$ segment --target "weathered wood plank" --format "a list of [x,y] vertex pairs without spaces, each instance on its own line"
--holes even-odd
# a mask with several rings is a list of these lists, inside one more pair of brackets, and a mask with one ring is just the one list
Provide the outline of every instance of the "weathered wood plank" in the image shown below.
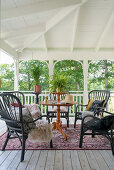
[[7,129],[6,125],[5,125],[1,127],[0,128],[0,136],[5,133]]
[[[15,157],[10,164],[7,170],[15,170],[18,166],[20,162],[21,152],[21,150],[19,150],[16,155]],[[11,153],[12,155],[13,150]]]
[[94,156],[92,151],[90,150],[85,150],[86,155],[90,166],[92,170],[93,169],[96,170],[100,170],[100,169]]
[[36,166],[37,162],[39,158],[40,152],[40,150],[35,150],[32,155],[28,165],[26,169],[27,170],[34,170]]
[[54,150],[52,151],[49,150],[47,156],[46,164],[45,169],[46,170],[53,170],[54,169],[54,165],[55,155],[55,151]]
[[79,150],[78,153],[79,158],[81,165],[82,170],[90,170],[91,169],[89,165],[88,160],[86,156],[85,151],[81,150]]
[[94,154],[96,160],[100,168],[104,170],[109,170],[109,168],[106,163],[99,151],[100,150],[94,150],[93,154]]
[[55,155],[55,163],[54,170],[63,170],[63,163],[62,158],[63,160],[62,154],[62,150],[56,150]]
[[0,169],[4,170],[7,169],[10,164],[16,155],[18,151],[12,151],[14,152],[9,152],[11,153],[7,156],[6,161],[4,161],[0,167]]
[[[26,168],[27,166],[31,157],[33,153],[33,151],[29,150],[27,150],[24,157],[24,161],[19,163],[19,167],[18,165],[17,170],[27,169]],[[19,158],[20,160],[20,157]]]
[[81,169],[81,167],[78,155],[77,151],[73,150],[71,152],[71,159],[72,165],[72,169],[74,170],[78,169],[77,170]]
[[72,170],[71,158],[70,151],[68,150],[63,150],[63,166],[65,170],[67,169]]
[[114,155],[113,157],[112,152],[111,150],[106,150],[106,151],[109,155],[111,159],[114,159]]
[[0,151],[0,155],[2,155],[4,151]]
[[100,152],[105,161],[108,166],[110,170],[114,170],[114,158],[113,161],[110,159],[109,155],[106,151],[102,150],[100,150]]
[[41,152],[39,158],[39,159],[36,166],[36,170],[44,170],[45,168],[45,167],[47,156],[48,151],[44,151],[46,150],[42,151]]
[[10,153],[12,151],[4,151],[0,157],[0,166],[5,160],[8,161],[6,159]]

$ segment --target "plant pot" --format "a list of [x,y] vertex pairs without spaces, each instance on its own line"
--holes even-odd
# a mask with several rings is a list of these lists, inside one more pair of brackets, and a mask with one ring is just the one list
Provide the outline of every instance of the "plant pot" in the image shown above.
[[41,85],[34,85],[34,92],[37,93],[41,93]]

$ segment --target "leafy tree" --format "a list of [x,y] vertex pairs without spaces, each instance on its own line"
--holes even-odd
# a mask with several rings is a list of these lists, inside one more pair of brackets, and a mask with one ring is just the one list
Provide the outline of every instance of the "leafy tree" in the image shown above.
[[34,89],[33,88],[34,81],[31,75],[32,65],[37,65],[35,66],[39,65],[41,72],[42,72],[40,78],[40,83],[42,87],[42,90],[48,89],[49,87],[48,78],[49,80],[48,68],[47,64],[44,62],[42,62],[38,60],[32,60],[28,61],[20,61],[19,66],[19,89],[21,90],[25,90],[29,91]]
[[89,90],[96,89],[108,89],[113,90],[114,86],[113,88],[114,76],[114,62],[105,60],[100,60],[102,61],[98,61],[90,63],[89,68],[88,84]]
[[83,73],[82,66],[79,62],[72,60],[62,60],[64,61],[57,62],[55,65],[54,70],[55,72],[59,72],[61,74],[65,75],[69,77],[69,92],[70,90],[72,91],[79,90],[83,90]]
[[10,64],[1,64],[0,67],[0,72],[1,82],[1,86],[0,90],[2,91],[6,91],[4,90],[9,91],[14,89],[14,64],[8,65]]
[[[97,89],[103,89],[107,88],[111,90],[114,90],[113,84],[114,82],[114,62],[103,60],[101,61],[91,62],[89,66],[88,86],[88,90]],[[36,60],[33,60],[29,61],[20,61],[19,64],[19,90],[25,91],[29,91],[29,90],[33,91],[33,79],[30,73],[32,66],[32,64],[40,65],[40,68],[42,72],[40,79],[40,83],[42,87],[42,90],[48,90],[49,88],[49,72],[47,64],[44,62],[43,62]],[[64,75],[68,77],[69,79],[69,83],[68,90],[73,90],[71,91],[79,90],[83,90],[83,83],[84,85],[83,78],[83,71],[82,67],[80,63],[72,60],[66,60],[55,63],[54,72],[56,72],[60,74],[60,75]],[[9,91],[14,90],[14,64],[8,65],[10,64],[1,64],[0,67],[0,75],[2,84],[0,90],[3,91],[7,90]]]

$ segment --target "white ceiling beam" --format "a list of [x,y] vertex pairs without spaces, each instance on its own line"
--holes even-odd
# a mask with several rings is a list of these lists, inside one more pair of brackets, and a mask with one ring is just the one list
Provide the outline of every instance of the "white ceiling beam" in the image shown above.
[[47,22],[46,27],[46,31],[42,33],[38,34],[38,35],[31,38],[31,37],[28,38],[26,42],[24,42],[24,45],[21,49],[21,51],[25,48],[29,46],[30,45],[41,36],[44,34],[53,27],[57,24],[65,17],[69,14],[75,9],[77,8],[77,4],[76,6],[64,8],[59,12],[51,19],[48,21]]
[[96,49],[96,52],[100,49],[105,36],[106,36],[107,33],[112,24],[112,23],[114,20],[114,11],[113,11],[105,26],[104,25],[104,29],[103,29],[101,34],[98,40],[97,45],[95,51]]
[[71,45],[71,52],[72,52],[74,48],[74,44],[76,35],[77,28],[79,15],[80,8],[79,6],[76,10],[75,18],[74,19],[74,23],[72,36]]
[[111,51],[104,49],[103,51],[103,49],[96,53],[94,50],[95,49],[77,49],[75,50],[71,53],[70,51],[62,50],[61,51],[59,50],[55,51],[55,49],[50,51],[48,50],[47,54],[46,55],[45,51],[41,51],[40,49],[40,51],[36,49],[37,50],[33,49],[26,49],[19,55],[20,57],[20,61],[21,59],[24,60],[30,60],[32,57],[32,59],[41,60],[56,60],[54,59],[59,60],[109,60],[114,61],[114,50],[109,50]]
[[5,10],[2,10],[1,14],[1,18],[3,19],[7,19],[16,17],[23,16],[35,13],[37,13],[41,12],[55,9],[69,6],[73,5],[77,5],[81,3],[83,1],[79,0],[47,0],[43,1],[27,5],[18,7]]
[[43,37],[44,45],[46,53],[47,53],[47,46],[45,34],[43,34],[42,37]]
[[30,35],[31,34],[38,33],[46,31],[46,24],[42,23],[42,24],[35,25],[33,26],[29,26],[22,28],[11,31],[1,33],[1,39],[6,40],[11,38],[15,38],[21,36]]
[[2,50],[13,57],[15,59],[19,58],[18,57],[18,53],[11,47],[5,42],[4,41],[0,39],[0,49]]

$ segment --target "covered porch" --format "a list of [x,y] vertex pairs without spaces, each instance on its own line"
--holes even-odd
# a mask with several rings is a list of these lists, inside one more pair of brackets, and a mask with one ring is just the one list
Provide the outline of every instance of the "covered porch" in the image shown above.
[[[49,71],[49,76],[53,75],[54,68],[57,62],[66,60],[68,61],[72,60],[81,63],[83,69],[84,89],[80,91],[69,91],[73,95],[75,102],[76,100],[79,104],[82,100],[84,105],[88,103],[88,68],[92,61],[101,61],[105,60],[114,62],[114,1],[112,0],[71,0],[28,0],[30,1],[22,0],[1,0],[1,27],[0,50],[6,53],[14,59],[14,91],[19,91],[19,62],[22,61],[38,60],[43,61],[47,64]],[[81,169],[83,170],[102,169],[106,170],[114,168],[114,158],[110,150],[55,150],[51,151],[49,150],[39,151],[41,150],[33,151],[27,150],[25,154],[25,161],[20,164],[20,151],[0,151],[0,168],[5,170],[6,169],[39,169],[39,170],[43,169],[64,170],[68,169],[70,170]],[[24,92],[26,104],[31,104],[35,103],[35,95],[30,91],[21,91]],[[114,92],[112,89],[110,99],[108,105],[107,110],[114,113]],[[74,123],[75,104],[70,109],[70,124]],[[0,121],[0,136],[6,131],[6,126],[3,121]],[[39,102],[44,100],[46,94],[49,98],[49,91],[43,91],[39,96]],[[41,112],[46,115],[46,107],[41,105]],[[0,59],[4,56],[0,55]],[[65,120],[62,122],[66,124]]]
[[[0,46],[1,50],[11,56],[14,60],[15,69],[14,78],[14,90],[19,90],[19,61],[39,60],[46,62],[49,70],[49,76],[53,75],[53,71],[56,64],[61,61],[67,60],[71,60],[79,62],[82,66],[83,71],[84,87],[83,91],[76,92],[70,92],[75,96],[80,98],[80,101],[83,96],[83,104],[88,104],[88,69],[91,62],[96,61],[114,61],[114,46],[113,48],[114,40],[113,36],[114,34],[113,27],[113,23],[114,15],[112,6],[114,5],[112,0],[108,1],[109,2],[103,0],[99,2],[96,0],[89,1],[87,0],[76,0],[78,1],[58,2],[32,2],[33,1],[27,2],[23,1],[23,4],[22,2],[14,4],[14,3],[9,1],[1,3],[1,35]],[[112,90],[110,101],[110,111],[114,112],[113,111],[113,92]],[[31,97],[31,100],[27,99],[28,103],[34,101],[32,93],[27,95]],[[42,92],[40,99],[42,101],[44,92]],[[105,76],[107,73],[107,67],[105,70]],[[18,8],[15,11],[15,5]],[[32,4],[32,11],[30,9]],[[105,83],[108,84],[107,79]],[[38,8],[38,10],[35,9]],[[9,26],[12,25],[12,27]]]

